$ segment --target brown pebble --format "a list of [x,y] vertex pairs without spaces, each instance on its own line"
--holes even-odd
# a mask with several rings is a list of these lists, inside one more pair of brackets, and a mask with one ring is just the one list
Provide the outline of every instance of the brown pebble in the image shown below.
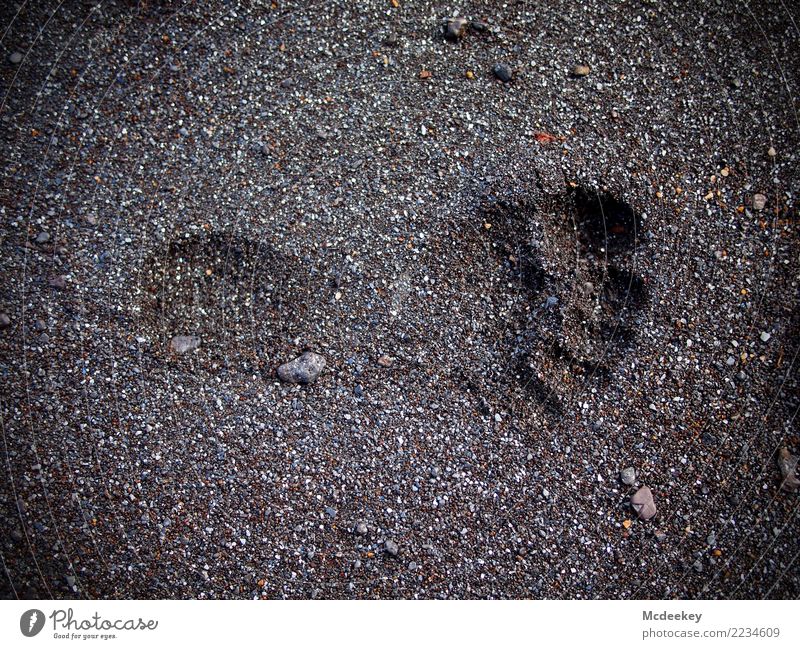
[[580,77],[584,77],[589,75],[591,71],[590,67],[586,65],[580,64],[574,67],[572,72],[573,76]]
[[62,275],[58,275],[48,279],[48,285],[53,288],[60,290],[66,289],[66,278]]
[[799,460],[798,457],[792,455],[786,447],[782,447],[779,451],[778,458],[778,465],[783,479],[781,486],[784,491],[791,492],[797,491],[800,486],[800,481],[796,475]]
[[393,359],[387,355],[383,355],[378,358],[377,363],[382,367],[386,368],[391,367],[393,363]]
[[637,513],[641,520],[648,520],[654,516],[656,512],[656,508],[651,490],[647,487],[643,485],[631,498],[631,506]]

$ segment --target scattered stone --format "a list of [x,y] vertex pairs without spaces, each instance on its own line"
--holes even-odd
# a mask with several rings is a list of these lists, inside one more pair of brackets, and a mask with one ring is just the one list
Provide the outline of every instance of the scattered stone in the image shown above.
[[355,384],[353,392],[355,397],[360,398],[363,396],[364,392],[363,387],[359,384]]
[[277,373],[280,380],[290,383],[309,384],[314,382],[326,365],[325,359],[320,355],[313,352],[307,351],[297,358],[282,365],[278,368]]
[[387,355],[382,355],[377,359],[377,364],[385,368],[391,367],[393,363],[393,359]]
[[455,17],[447,20],[445,30],[445,36],[448,40],[455,41],[459,40],[464,34],[469,21],[463,17]]
[[58,290],[66,290],[66,278],[62,275],[58,275],[48,279],[48,284],[49,286]]
[[294,80],[291,78],[287,78],[283,80],[282,80],[280,84],[281,87],[285,89],[289,89],[293,87],[294,85]]
[[775,147],[770,146],[767,153],[769,157],[775,157],[777,154],[775,149],[773,148]]
[[657,530],[653,533],[655,537],[658,542],[663,542],[666,540],[667,536],[666,532],[662,530]]
[[591,71],[590,67],[586,65],[580,64],[573,67],[572,73],[574,77],[584,77],[589,75]]
[[475,31],[480,33],[488,31],[488,24],[481,20],[473,20],[470,24],[471,29]]
[[503,63],[498,63],[493,66],[492,71],[496,78],[497,78],[503,82],[506,83],[511,81],[513,77],[513,73],[511,69],[507,64]]
[[35,241],[35,243],[40,245],[48,242],[50,238],[49,234],[46,232],[41,232],[36,236]]
[[399,552],[399,546],[395,542],[391,540],[387,540],[385,543],[385,551],[393,556],[397,556]]
[[15,51],[9,55],[8,60],[11,64],[18,65],[23,59],[23,55],[20,51]]
[[69,589],[74,591],[77,590],[76,587],[76,580],[74,576],[70,575],[66,577],[66,581],[69,588]]
[[620,472],[620,478],[622,482],[626,485],[630,486],[635,483],[636,475],[635,469],[631,467],[627,467]]
[[652,492],[647,486],[642,486],[631,498],[631,505],[641,520],[649,520],[656,514],[656,508]]
[[782,479],[781,489],[788,492],[796,492],[800,487],[800,481],[796,475],[799,458],[790,454],[789,450],[785,446],[779,450],[778,459],[778,464],[783,480]]
[[173,337],[170,341],[169,346],[171,351],[177,354],[185,354],[199,348],[201,341],[200,337],[189,335],[190,336],[183,335],[179,335]]
[[704,567],[703,563],[701,559],[697,559],[694,563],[692,567],[696,572],[700,573],[703,571]]
[[9,327],[11,323],[11,320],[7,313],[0,313],[0,329],[5,329]]
[[359,522],[356,526],[355,528],[355,532],[359,535],[363,536],[367,534],[368,533],[368,529],[367,525],[363,522]]
[[766,342],[770,340],[771,336],[772,335],[768,332],[762,332],[760,335],[760,339],[762,342]]
[[753,196],[752,203],[753,209],[757,211],[762,211],[765,207],[767,202],[767,198],[764,194],[758,193]]

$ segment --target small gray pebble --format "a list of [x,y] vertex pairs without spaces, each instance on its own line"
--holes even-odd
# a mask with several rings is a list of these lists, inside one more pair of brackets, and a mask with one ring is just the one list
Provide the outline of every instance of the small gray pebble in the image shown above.
[[8,59],[10,63],[16,65],[20,63],[23,59],[23,53],[16,51],[9,55]]
[[626,485],[630,486],[634,484],[636,479],[636,474],[635,469],[631,467],[627,467],[620,472],[620,478],[622,482]]
[[285,382],[298,384],[309,384],[315,381],[326,365],[325,359],[320,355],[313,352],[305,352],[299,357],[280,366],[277,371],[278,378]]
[[391,540],[387,540],[385,543],[385,548],[386,552],[393,556],[397,556],[399,552],[398,544]]
[[185,354],[199,348],[202,340],[197,336],[188,336],[181,335],[173,337],[170,341],[169,346],[172,351],[177,354]]
[[355,528],[355,532],[359,535],[366,535],[368,531],[368,529],[367,525],[363,522],[359,522],[356,526]]

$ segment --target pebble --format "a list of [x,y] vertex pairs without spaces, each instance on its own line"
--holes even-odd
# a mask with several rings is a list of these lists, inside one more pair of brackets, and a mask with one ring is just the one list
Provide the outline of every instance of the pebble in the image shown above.
[[635,469],[631,467],[627,467],[620,472],[620,478],[622,482],[626,485],[630,486],[635,483],[636,475]]
[[367,534],[368,530],[368,529],[367,525],[363,522],[359,522],[355,527],[355,531],[357,534],[362,536]]
[[201,343],[200,337],[194,336],[178,335],[171,339],[169,344],[170,350],[177,354],[185,354],[198,348]]
[[387,540],[385,543],[385,548],[386,552],[393,556],[397,556],[399,552],[399,546],[395,542],[391,540]]
[[447,21],[446,26],[445,36],[448,40],[455,41],[459,40],[464,35],[468,20],[463,17],[455,17],[457,18],[452,18]]
[[769,157],[775,157],[777,154],[775,149],[773,148],[775,147],[770,146],[767,153]]
[[591,70],[589,66],[581,64],[574,66],[572,73],[574,77],[583,77],[588,76]]
[[40,245],[48,242],[50,238],[49,234],[46,232],[41,232],[36,236],[35,241],[35,243]]
[[771,336],[772,335],[768,332],[762,332],[760,335],[760,339],[762,342],[766,342],[770,340]]
[[656,514],[656,508],[652,492],[647,486],[642,486],[631,498],[631,505],[641,520],[649,520]]
[[758,193],[753,196],[752,203],[753,209],[757,211],[762,211],[765,207],[767,202],[767,198],[764,194]]
[[314,382],[326,365],[325,359],[320,355],[311,351],[307,351],[297,358],[281,365],[277,371],[278,378],[285,382],[299,384],[309,384]]
[[799,458],[790,454],[789,450],[785,446],[779,450],[778,459],[778,466],[783,479],[781,487],[784,491],[791,492],[797,491],[800,486],[800,480],[797,479],[796,472]]
[[393,359],[387,355],[383,355],[378,358],[377,363],[382,367],[386,368],[391,367],[393,363]]
[[23,55],[20,51],[15,51],[9,55],[8,59],[10,63],[15,65],[20,63],[23,59]]
[[358,398],[362,397],[364,393],[363,387],[360,384],[356,384],[353,390],[354,396]]
[[506,83],[512,81],[513,75],[511,68],[507,64],[503,63],[498,63],[493,66],[492,71],[496,78]]
[[666,540],[667,536],[666,532],[662,530],[657,530],[653,533],[655,537],[658,542],[662,542]]
[[7,313],[0,313],[0,329],[5,329],[9,327],[11,323],[11,320]]
[[51,277],[48,281],[48,285],[53,288],[60,290],[66,290],[66,278],[62,274],[57,276]]

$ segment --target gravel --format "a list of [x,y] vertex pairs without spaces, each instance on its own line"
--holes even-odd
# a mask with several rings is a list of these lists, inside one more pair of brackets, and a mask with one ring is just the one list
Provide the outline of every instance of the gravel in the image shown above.
[[[4,597],[253,599],[260,598],[798,598],[796,492],[785,491],[777,451],[800,455],[798,374],[797,135],[797,11],[792,3],[667,2],[440,3],[331,0],[322,7],[292,0],[275,3],[60,2],[41,0],[7,13],[6,52],[25,52],[17,64],[0,65],[4,87],[0,311],[10,317],[0,336],[4,434],[0,526],[23,536],[0,535]],[[619,471],[634,466],[656,495],[662,542],[634,515]],[[307,350],[324,357],[326,365],[308,388],[281,380],[275,370]],[[460,14],[471,21],[455,43],[443,37],[444,21]],[[167,344],[176,335],[196,335],[203,344],[181,356]],[[503,84],[492,71],[502,61],[514,80]],[[384,546],[387,538],[403,548],[394,561]],[[571,75],[577,62],[591,69],[586,79]],[[369,534],[352,533],[358,521],[368,522]],[[719,557],[705,545],[713,529]]]

